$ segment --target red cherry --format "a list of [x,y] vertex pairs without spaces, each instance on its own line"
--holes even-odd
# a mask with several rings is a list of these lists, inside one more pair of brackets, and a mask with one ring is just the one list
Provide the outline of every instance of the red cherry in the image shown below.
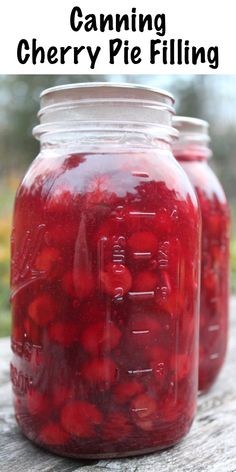
[[158,244],[156,236],[152,233],[147,231],[140,231],[133,233],[130,237],[127,242],[127,246],[131,249],[130,250],[136,253],[142,253],[140,252],[148,253],[146,252],[154,253],[157,249]]
[[154,362],[168,362],[169,360],[170,354],[168,350],[168,349],[158,345],[159,346],[150,346],[150,348],[147,355],[150,360]]
[[141,429],[145,431],[153,431],[156,427],[155,421],[152,418],[148,417],[149,418],[144,418],[138,419],[138,417],[135,421],[136,426],[137,426]]
[[47,395],[41,393],[35,389],[31,389],[27,394],[27,406],[28,410],[31,415],[37,415],[46,414],[49,410],[49,405],[48,396],[45,396]]
[[118,375],[118,369],[114,362],[108,358],[97,358],[92,360],[85,363],[82,368],[82,373],[83,377],[89,384],[95,388],[99,385],[99,389],[106,390],[110,389],[112,385],[116,382]]
[[101,285],[104,291],[109,294],[113,296],[117,295],[118,296],[122,296],[126,294],[130,290],[132,283],[132,277],[128,269],[122,264],[115,264],[109,263],[105,269],[105,271],[101,271],[100,276]]
[[40,295],[31,302],[28,309],[28,313],[30,317],[37,325],[41,326],[45,326],[54,319],[58,314],[58,307],[56,302],[51,296],[46,294],[41,294],[43,295]]
[[82,270],[75,270],[67,272],[64,276],[62,280],[62,287],[65,292],[70,296],[76,298],[83,299],[88,297],[92,292],[94,287],[94,283],[92,274],[88,273],[81,269]]
[[124,404],[128,402],[136,395],[140,393],[144,390],[144,386],[140,383],[136,381],[129,381],[118,384],[113,391],[113,397],[116,403],[120,404]]
[[143,292],[148,292],[155,291],[156,288],[158,284],[158,275],[153,272],[146,270],[145,271],[139,272],[135,278],[133,279],[132,290],[132,291]]
[[102,353],[111,351],[113,349],[118,346],[121,337],[121,333],[114,323],[110,321],[99,321],[88,326],[83,332],[81,338],[81,343],[85,351],[93,355],[97,355]]
[[69,346],[75,342],[79,341],[80,333],[79,324],[74,322],[62,322],[53,323],[53,324],[49,326],[48,331],[48,335],[50,339],[54,342],[56,342],[63,345],[64,347]]
[[69,433],[75,436],[83,438],[87,438],[95,436],[95,427],[101,424],[103,420],[102,414],[99,410],[96,405],[85,401],[78,401],[80,400],[66,404],[63,408],[61,414],[61,423],[64,429]]
[[103,436],[106,440],[119,441],[123,440],[129,436],[132,432],[132,427],[127,417],[124,413],[120,412],[115,412],[110,414],[109,414],[103,427]]
[[69,435],[56,423],[51,421],[44,426],[39,433],[38,439],[46,445],[62,445],[69,441]]
[[152,416],[157,414],[158,410],[158,403],[154,398],[147,394],[143,393],[134,398],[131,403],[131,411],[135,419],[136,417],[139,421],[141,419],[152,418]]
[[47,278],[52,278],[56,277],[60,275],[62,271],[62,264],[61,266],[62,261],[59,250],[55,248],[51,247],[46,247],[40,252],[36,258],[35,263],[35,268],[40,271],[44,273]]

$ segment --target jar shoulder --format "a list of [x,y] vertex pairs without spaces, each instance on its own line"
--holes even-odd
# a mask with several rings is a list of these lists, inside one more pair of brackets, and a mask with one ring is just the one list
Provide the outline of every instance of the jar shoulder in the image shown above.
[[184,171],[174,158],[171,152],[165,149],[142,149],[113,150],[105,152],[101,150],[83,152],[59,153],[55,151],[45,150],[40,153],[31,164],[20,186],[18,193],[28,195],[39,191],[43,197],[44,193],[56,191],[57,188],[67,188],[74,194],[82,194],[91,192],[95,189],[113,193],[122,198],[127,194],[148,194],[152,191],[154,197],[163,198],[167,195],[175,199],[182,200],[188,199],[196,208],[197,204],[196,197],[191,184]]
[[180,163],[187,174],[198,193],[205,196],[209,200],[213,200],[217,199],[219,203],[223,205],[228,208],[227,199],[222,185],[219,179],[214,171],[207,162],[198,161],[198,162],[189,162]]

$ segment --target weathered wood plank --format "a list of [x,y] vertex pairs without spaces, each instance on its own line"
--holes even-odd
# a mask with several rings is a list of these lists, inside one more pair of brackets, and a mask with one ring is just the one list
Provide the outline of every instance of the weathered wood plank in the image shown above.
[[82,467],[83,472],[152,472],[236,472],[236,319],[235,315],[236,303],[236,297],[231,300],[231,328],[229,352],[225,366],[214,388],[206,395],[199,397],[197,417],[190,433],[185,440],[173,448],[159,453],[127,459],[95,461],[78,461],[61,458],[46,452],[36,447],[23,437],[15,423],[11,400],[11,390],[9,380],[8,368],[10,356],[9,339],[0,340],[0,472],[7,472],[71,472],[80,472]]

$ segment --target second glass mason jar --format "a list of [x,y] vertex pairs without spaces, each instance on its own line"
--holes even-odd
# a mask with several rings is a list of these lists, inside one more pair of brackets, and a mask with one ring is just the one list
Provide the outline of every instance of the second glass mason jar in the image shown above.
[[47,89],[41,96],[40,125],[34,129],[34,135],[41,141],[41,152],[30,167],[17,192],[12,237],[12,294],[11,298],[13,322],[12,337],[13,358],[11,372],[17,421],[26,436],[43,447],[65,456],[95,458],[140,454],[173,445],[188,432],[195,413],[197,386],[199,245],[199,211],[195,194],[187,176],[172,155],[171,142],[176,132],[172,127],[173,99],[168,93],[141,87],[100,84],[84,84]]
[[202,215],[202,259],[201,282],[200,311],[199,385],[199,391],[206,391],[214,382],[223,364],[227,345],[228,318],[229,282],[229,210],[226,198],[219,180],[208,165],[208,160],[211,155],[209,147],[208,123],[199,119],[184,117],[174,117],[173,126],[180,132],[179,139],[174,145],[174,155],[183,167],[195,188],[198,196]]

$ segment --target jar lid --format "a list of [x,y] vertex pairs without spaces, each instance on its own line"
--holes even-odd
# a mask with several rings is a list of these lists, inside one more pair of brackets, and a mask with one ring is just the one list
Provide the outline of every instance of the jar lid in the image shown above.
[[201,119],[188,117],[177,116],[173,118],[172,123],[173,127],[179,132],[179,137],[174,143],[173,147],[173,151],[175,156],[178,160],[203,160],[208,159],[213,155],[209,147],[210,138],[209,135],[209,125],[207,121]]
[[183,141],[184,139],[194,141],[201,141],[206,143],[210,141],[209,132],[209,125],[207,121],[201,119],[190,117],[179,116],[175,116],[172,121],[173,127],[178,130],[179,134],[179,141]]
[[175,101],[173,95],[165,90],[153,88],[141,85],[124,83],[122,84],[101,82],[69,84],[57,86],[46,89],[40,94],[41,109],[50,105],[68,103],[76,101],[96,100],[100,101],[119,100],[147,101],[162,105],[166,107],[172,112],[174,112],[173,107]]
[[170,93],[163,90],[147,87],[142,85],[88,82],[88,83],[71,84],[49,88],[42,92],[40,99],[41,108],[38,114],[40,121],[40,125],[35,127],[33,132],[36,137],[48,132],[52,129],[60,131],[79,129],[83,126],[90,129],[96,129],[110,126],[110,128],[120,126],[131,125],[152,125],[163,129],[163,134],[167,134],[171,137],[178,135],[177,131],[172,128],[172,116],[174,113],[174,98]]

